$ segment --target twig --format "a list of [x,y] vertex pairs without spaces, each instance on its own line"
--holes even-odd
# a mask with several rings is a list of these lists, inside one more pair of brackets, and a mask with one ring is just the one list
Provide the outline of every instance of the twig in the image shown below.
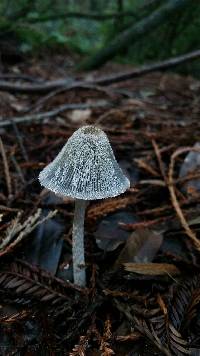
[[142,159],[138,158],[135,158],[134,160],[138,165],[141,169],[142,168],[152,175],[157,177],[158,175],[159,177],[159,174],[155,169]]
[[157,215],[162,213],[166,211],[170,211],[171,207],[170,205],[167,205],[163,206],[150,209],[147,209],[137,213],[139,215],[137,216],[150,215]]
[[7,207],[7,206],[0,205],[0,211],[15,212],[19,212],[20,210],[21,209]]
[[40,83],[44,81],[43,80],[36,78],[33,77],[28,75],[20,74],[13,74],[7,73],[4,73],[0,74],[0,80],[2,80],[3,78],[3,80],[7,79],[11,80],[15,79],[13,80],[22,80],[30,82],[36,82]]
[[153,138],[152,140],[152,144],[155,151],[155,152],[159,166],[161,174],[166,184],[167,184],[167,178],[165,172],[165,170],[161,155],[159,148],[155,140]]
[[168,217],[164,216],[165,217],[160,217],[153,220],[143,221],[136,223],[132,223],[128,224],[124,223],[119,223],[119,226],[128,231],[136,230],[137,229],[146,228],[152,226],[161,224],[165,222],[167,218],[168,219],[169,219],[169,215]]
[[11,118],[11,120],[10,118],[13,128],[14,131],[19,144],[20,150],[21,148],[22,155],[25,161],[28,161],[29,160],[28,155],[23,143],[22,137],[17,126],[16,122]]
[[87,89],[99,91],[104,93],[107,95],[113,97],[111,96],[115,95],[115,91],[108,88],[104,88],[100,86],[87,83],[78,83],[75,82],[69,86],[59,88],[53,91],[52,91],[45,96],[39,99],[28,111],[37,112],[43,107],[45,103],[57,95],[65,92],[66,91],[74,89]]
[[22,183],[25,184],[26,182],[22,171],[20,166],[19,165],[14,155],[11,155],[11,161],[12,161],[14,166],[15,166],[16,171],[18,174]]
[[34,104],[30,107],[28,108],[26,112],[30,112],[30,111],[35,113],[40,111],[44,105],[44,104],[57,95],[62,93],[67,90],[68,90],[68,87],[61,87],[63,88],[54,89],[56,90],[52,91],[43,97],[39,98],[39,100]]
[[105,92],[108,94],[109,93],[109,89],[105,89],[100,86],[98,86],[98,81],[96,80],[90,81],[78,80],[70,78],[64,78],[66,79],[61,79],[43,82],[41,83],[38,79],[38,83],[34,84],[11,83],[7,81],[3,80],[0,80],[0,90],[3,91],[7,91],[12,93],[31,94],[43,94],[50,93],[50,97],[51,95],[50,91],[56,91],[53,95],[57,94],[57,89],[59,91],[58,92],[63,91],[79,88],[83,88],[92,89]]
[[152,185],[164,187],[166,186],[166,184],[163,180],[155,179],[150,179],[146,180],[142,180],[138,182],[140,185]]
[[47,93],[53,90],[55,90],[59,88],[70,86],[74,81],[71,79],[66,78],[68,79],[65,79],[49,81],[43,83],[31,84],[11,83],[7,81],[3,80],[0,80],[0,90],[3,91],[7,91],[12,93],[31,94],[42,94]]
[[92,108],[108,108],[112,107],[112,104],[99,101],[95,103],[79,103],[65,104],[58,107],[50,111],[31,115],[27,115],[23,117],[15,117],[11,119],[6,119],[0,122],[0,127],[10,126],[13,121],[16,123],[27,123],[31,121],[41,121],[48,118],[48,119],[52,118],[61,113],[68,110],[74,110],[78,109],[80,110],[84,110]]
[[186,233],[190,238],[194,244],[198,251],[200,251],[200,242],[197,237],[195,233],[191,230],[183,214],[176,196],[175,190],[173,177],[175,162],[176,158],[180,155],[189,151],[191,151],[200,152],[200,149],[193,147],[183,147],[185,148],[180,148],[178,149],[172,154],[170,162],[168,177],[168,188],[170,193],[171,199],[172,204],[181,223]]
[[8,198],[9,200],[12,196],[12,192],[11,179],[10,175],[8,162],[4,147],[1,137],[0,138],[0,149],[3,161],[5,176],[7,188],[8,194]]

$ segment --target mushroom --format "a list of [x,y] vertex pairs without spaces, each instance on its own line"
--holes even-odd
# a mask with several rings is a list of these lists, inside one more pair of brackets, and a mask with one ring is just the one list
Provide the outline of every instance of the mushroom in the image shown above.
[[103,199],[117,196],[124,192],[130,187],[130,183],[128,179],[123,173],[116,160],[108,139],[105,133],[99,128],[92,126],[83,126],[73,133],[55,159],[40,172],[39,177],[40,184],[58,195],[70,197],[75,199],[75,208],[72,237],[73,273],[74,279],[74,283],[83,287],[86,285],[85,261],[84,252],[84,220],[86,207],[89,200]]

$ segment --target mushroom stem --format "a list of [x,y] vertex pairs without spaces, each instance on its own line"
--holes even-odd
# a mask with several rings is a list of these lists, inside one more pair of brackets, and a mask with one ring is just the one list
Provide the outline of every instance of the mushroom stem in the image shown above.
[[87,204],[87,201],[79,199],[76,199],[75,202],[74,223],[73,221],[72,243],[73,268],[74,283],[80,286],[84,287],[86,284],[85,262],[84,249],[84,224],[85,212]]

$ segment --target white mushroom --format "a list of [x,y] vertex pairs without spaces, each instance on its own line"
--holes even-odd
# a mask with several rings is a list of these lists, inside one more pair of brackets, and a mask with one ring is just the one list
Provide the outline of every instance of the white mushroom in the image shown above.
[[128,179],[123,173],[116,160],[106,134],[99,128],[92,126],[84,126],[73,133],[55,159],[47,166],[42,171],[39,176],[39,180],[41,185],[59,195],[71,197],[75,199],[75,211],[74,215],[72,247],[73,261],[73,267],[74,283],[80,286],[85,286],[86,282],[84,248],[84,221],[86,205],[88,200],[102,199],[117,196],[124,192],[130,187],[130,183]]

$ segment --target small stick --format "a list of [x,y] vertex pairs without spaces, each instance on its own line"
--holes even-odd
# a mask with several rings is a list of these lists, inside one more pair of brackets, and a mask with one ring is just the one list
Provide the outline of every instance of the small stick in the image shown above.
[[18,174],[22,183],[25,184],[26,182],[22,171],[21,168],[18,163],[14,155],[11,156],[11,161],[12,161],[14,166],[15,166],[16,171]]
[[57,95],[66,92],[64,91],[69,91],[75,89],[89,89],[98,91],[102,92],[111,97],[112,97],[115,95],[115,91],[114,91],[109,88],[104,88],[100,86],[92,84],[86,83],[88,82],[82,84],[78,82],[74,82],[74,85],[72,82],[71,86],[66,86],[56,89],[45,96],[39,99],[28,111],[32,110],[31,111],[36,113],[39,112],[46,103],[48,101]]
[[21,117],[12,117],[12,122],[10,118],[2,120],[0,123],[0,127],[4,127],[9,126],[13,123],[11,122],[17,123],[28,123],[32,121],[42,121],[46,119],[50,119],[65,111],[70,110],[81,110],[101,108],[109,108],[113,106],[113,104],[109,103],[105,103],[101,101],[96,101],[98,102],[90,103],[78,103],[64,104],[55,108],[50,111],[46,112],[41,112],[37,114],[23,116]]
[[153,138],[152,140],[152,144],[155,151],[155,152],[159,166],[161,174],[166,184],[167,184],[167,178],[165,172],[165,170],[161,155],[160,150],[155,140]]
[[143,221],[136,223],[124,224],[126,223],[119,223],[119,226],[123,228],[128,231],[130,231],[138,229],[145,228],[155,225],[159,224],[164,223],[166,219],[169,219],[169,215],[167,218],[167,216],[165,217],[160,217],[153,220]]
[[4,79],[13,80],[21,80],[30,82],[35,83],[33,82],[40,83],[44,82],[44,81],[38,78],[34,78],[34,77],[28,75],[18,74],[14,74],[4,73],[6,74],[1,73],[0,76],[0,80],[6,80]]
[[198,251],[200,251],[200,242],[197,237],[195,233],[191,230],[183,214],[176,196],[174,185],[173,177],[175,162],[176,158],[181,154],[191,151],[199,152],[200,154],[200,148],[190,147],[186,147],[178,149],[172,154],[169,168],[168,179],[168,188],[170,193],[171,199],[172,204],[176,212],[176,213],[180,220],[181,224],[183,227],[186,233],[190,238],[193,242]]
[[5,177],[6,181],[7,188],[8,194],[8,198],[9,200],[12,196],[12,192],[11,179],[10,175],[8,162],[4,147],[1,137],[0,138],[0,149],[3,161]]
[[12,208],[2,205],[0,205],[0,211],[13,212],[18,212],[21,210],[19,209]]
[[143,180],[139,181],[139,184],[142,185],[153,185],[165,187],[166,185],[166,184],[163,180],[155,179],[149,179],[147,180]]
[[138,165],[139,167],[144,169],[149,173],[154,176],[159,176],[159,174],[155,169],[142,159],[136,158],[134,160]]
[[13,127],[14,132],[18,141],[20,149],[21,149],[22,155],[25,161],[28,161],[29,160],[28,155],[23,143],[22,137],[20,133],[17,125],[13,119],[11,117],[11,123]]

